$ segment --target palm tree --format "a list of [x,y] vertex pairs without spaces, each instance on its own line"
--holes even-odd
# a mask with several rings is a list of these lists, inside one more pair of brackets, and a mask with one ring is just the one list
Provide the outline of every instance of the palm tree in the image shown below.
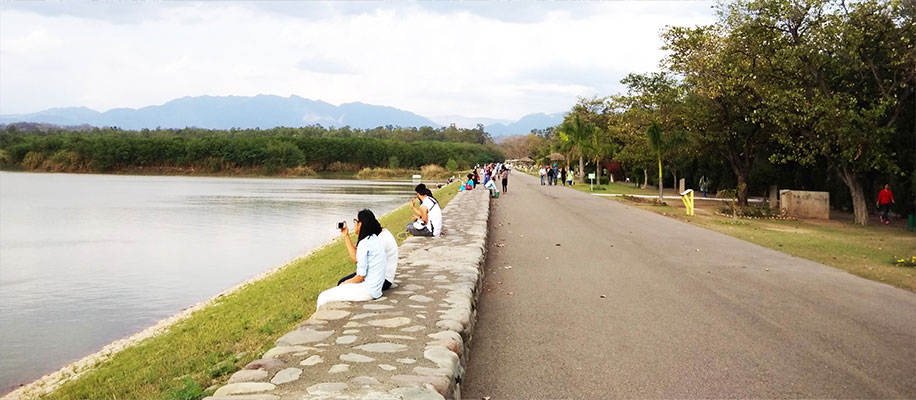
[[658,198],[660,202],[663,201],[662,169],[661,156],[663,144],[663,138],[662,131],[657,122],[653,120],[647,130],[647,134],[650,145],[657,153],[659,178],[658,183]]
[[584,153],[591,140],[595,133],[595,128],[581,119],[578,113],[573,113],[570,119],[569,116],[558,129],[560,136],[565,145],[575,149],[579,156],[579,174],[578,179],[579,183],[584,183]]

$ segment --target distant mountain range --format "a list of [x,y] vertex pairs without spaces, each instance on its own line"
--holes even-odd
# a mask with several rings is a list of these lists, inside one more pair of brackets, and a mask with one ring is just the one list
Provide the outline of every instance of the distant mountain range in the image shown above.
[[391,107],[353,102],[337,106],[318,100],[312,100],[296,96],[284,97],[269,95],[259,95],[254,97],[234,96],[210,96],[188,97],[173,100],[161,105],[144,107],[139,109],[121,108],[100,112],[84,107],[54,108],[31,114],[0,115],[0,124],[9,124],[21,122],[52,124],[62,126],[114,126],[131,130],[162,128],[176,128],[195,127],[208,129],[253,128],[266,129],[279,126],[295,127],[318,124],[325,126],[347,126],[364,129],[388,125],[408,127],[430,126],[435,127],[446,126],[453,123],[461,127],[472,127],[479,123],[484,124],[488,133],[495,137],[516,134],[527,134],[533,129],[541,129],[561,124],[564,113],[545,114],[541,113],[527,115],[516,122],[486,118],[471,118],[459,116],[436,117],[436,121],[410,112]]

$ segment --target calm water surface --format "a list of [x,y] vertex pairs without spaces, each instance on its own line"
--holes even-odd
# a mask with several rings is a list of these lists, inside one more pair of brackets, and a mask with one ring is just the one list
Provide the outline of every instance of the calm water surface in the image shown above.
[[11,173],[0,172],[0,394],[93,352],[113,341],[134,333],[257,274],[297,256],[337,236],[336,221],[353,219],[359,209],[370,208],[379,216],[407,203],[413,193],[411,183],[372,182],[351,180],[166,177]]

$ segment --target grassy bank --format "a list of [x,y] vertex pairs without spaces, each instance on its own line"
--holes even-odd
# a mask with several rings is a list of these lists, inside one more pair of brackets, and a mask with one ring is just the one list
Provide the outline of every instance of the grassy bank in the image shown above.
[[[148,339],[113,356],[78,378],[65,384],[44,398],[55,399],[195,399],[210,394],[205,388],[226,383],[229,375],[268,350],[279,336],[295,328],[297,324],[312,314],[318,293],[336,283],[338,278],[352,272],[354,267],[347,254],[342,241],[336,240],[330,244],[274,274],[220,299],[213,305],[196,312],[187,319],[175,324],[164,334]],[[401,232],[410,218],[410,209],[406,205],[380,218],[381,223],[394,233]],[[444,207],[458,193],[458,184],[453,184],[436,191],[436,196]]]
[[[603,184],[599,187],[592,186],[591,190],[588,180],[583,184],[576,184],[572,187],[577,190],[589,193],[619,194],[630,195],[657,195],[658,192],[656,188],[637,188],[634,184],[616,183],[611,183]],[[669,193],[665,193],[667,196]]]
[[457,171],[450,171],[437,165],[427,165],[418,170],[398,168],[394,169],[390,168],[365,168],[359,171],[355,176],[359,179],[370,179],[374,180],[395,179],[410,179],[415,175],[421,175],[423,180],[446,180],[451,176],[461,176],[461,172]]
[[712,214],[710,210],[697,210],[697,216],[688,217],[684,215],[684,209],[670,206],[653,205],[652,203],[624,198],[614,198],[632,205],[722,233],[766,247],[844,270],[857,276],[885,283],[911,291],[916,291],[916,268],[897,266],[894,261],[901,258],[916,256],[916,234],[898,228],[883,226],[856,226],[844,221],[830,220],[775,220],[741,219],[734,221],[728,217]]

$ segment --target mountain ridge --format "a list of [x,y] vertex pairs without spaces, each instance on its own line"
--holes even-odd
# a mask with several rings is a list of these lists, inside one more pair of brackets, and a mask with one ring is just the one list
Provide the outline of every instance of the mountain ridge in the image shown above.
[[[159,105],[153,105],[136,108],[115,108],[102,112],[83,106],[51,108],[34,113],[0,115],[0,124],[6,125],[20,122],[50,124],[62,126],[114,126],[131,130],[163,128],[168,129],[178,129],[192,127],[207,129],[267,129],[280,126],[294,127],[318,124],[329,126],[369,129],[387,125],[407,127],[441,127],[453,123],[473,126],[475,120],[485,125],[485,130],[493,136],[503,136],[515,134],[527,134],[533,129],[541,129],[559,124],[564,113],[535,113],[527,115],[514,122],[490,118],[471,118],[454,115],[436,118],[439,122],[421,115],[389,106],[368,104],[356,101],[335,106],[321,100],[313,100],[295,95],[287,97],[260,94],[255,96],[186,96],[174,99]],[[450,118],[456,122],[440,123]]]

